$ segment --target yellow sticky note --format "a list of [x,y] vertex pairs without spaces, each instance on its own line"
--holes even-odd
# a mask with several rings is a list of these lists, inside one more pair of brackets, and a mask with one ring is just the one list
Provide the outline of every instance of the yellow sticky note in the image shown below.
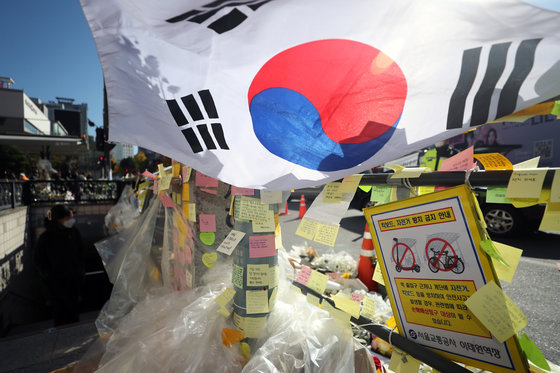
[[321,294],[325,291],[328,280],[328,276],[317,271],[313,270],[306,285],[309,288],[315,291],[320,294]]
[[497,259],[491,258],[493,263],[494,268],[499,279],[504,281],[511,282],[523,251],[517,248],[494,241],[493,243],[495,248],[499,254],[509,266],[509,267],[501,263]]
[[271,289],[277,286],[279,282],[279,268],[278,264],[273,266],[269,267],[268,280],[268,285]]
[[268,295],[268,290],[246,290],[246,308],[247,314],[254,314],[265,313],[269,312]]
[[158,170],[160,178],[161,177],[163,177],[165,173],[164,165],[161,163],[160,163],[156,166],[158,166]]
[[312,304],[318,307],[321,307],[320,302],[321,302],[320,298],[317,297],[310,293],[309,293],[305,295],[308,303]]
[[356,190],[361,180],[363,175],[361,174],[355,174],[344,178],[341,184],[341,190],[339,190],[343,193],[354,193]]
[[339,310],[333,307],[330,303],[325,300],[321,303],[321,308],[329,313],[332,317],[341,321],[347,326],[350,322],[350,318],[351,316],[347,313]]
[[398,200],[397,195],[397,187],[392,185],[391,192],[389,200],[391,202],[397,201]]
[[276,226],[274,216],[274,212],[271,210],[267,210],[266,219],[262,221],[253,220],[252,223],[252,228],[253,232],[257,233],[274,232],[276,228]]
[[336,307],[349,314],[353,317],[355,318],[359,318],[360,314],[360,303],[356,302],[351,299],[343,297],[339,295],[335,295],[335,296],[331,298],[334,300]]
[[385,165],[382,167],[387,168],[392,170],[396,173],[400,172],[401,171],[405,168],[404,166],[396,164],[392,164],[390,165]]
[[538,167],[539,159],[540,161],[540,156],[538,156],[531,159],[513,165],[513,169],[516,170],[533,169]]
[[326,203],[340,203],[342,200],[342,195],[341,188],[342,184],[338,182],[333,182],[325,185],[323,193],[323,202]]
[[269,286],[269,268],[268,264],[248,264],[246,269],[247,275],[247,286]]
[[183,215],[185,218],[185,219],[189,219],[189,205],[190,204],[186,203],[182,205],[182,209]]
[[514,170],[511,175],[506,192],[506,197],[510,199],[515,198],[530,198],[539,199],[541,192],[543,183],[548,169],[543,167],[542,169],[528,170]]
[[560,170],[555,170],[553,181],[551,186],[550,195],[550,202],[560,202]]
[[373,277],[372,279],[376,282],[384,286],[386,286],[385,285],[381,269],[379,264],[375,266]]
[[418,373],[420,365],[420,361],[416,360],[411,356],[393,347],[391,358],[388,369],[393,372],[406,373]]
[[510,170],[513,169],[513,166],[509,160],[504,156],[499,153],[486,153],[482,154],[475,154],[472,156],[481,162],[485,170],[491,170],[506,169]]
[[524,314],[494,281],[490,281],[465,301],[465,303],[469,309],[477,318],[496,338],[499,342],[503,342],[513,336],[527,325],[528,321]]
[[313,240],[314,237],[319,227],[319,223],[308,219],[303,218],[300,223],[295,233],[296,235],[300,236],[309,240]]
[[182,193],[181,198],[182,196],[182,201],[189,201],[190,199],[190,185],[187,183],[182,185]]
[[158,193],[165,190],[168,190],[172,179],[172,175],[170,174],[165,174],[160,180],[158,184]]
[[429,169],[428,167],[416,167],[414,168],[404,168],[400,170],[395,170],[395,173],[391,175],[390,179],[412,178],[417,178],[423,173],[430,170]]
[[179,163],[174,163],[172,166],[172,177],[178,177],[180,173],[181,169],[181,164]]
[[418,188],[418,195],[422,195],[431,193],[435,191],[435,186],[421,186],[419,187]]
[[320,223],[314,238],[312,239],[316,242],[324,244],[330,246],[334,247],[338,232],[339,228],[339,225],[334,226]]
[[231,312],[231,311],[226,308],[222,307],[220,307],[217,312],[226,318],[230,316]]
[[375,316],[375,307],[376,305],[375,300],[365,295],[362,301],[362,307],[360,313],[360,315],[364,317],[369,319],[373,319]]
[[193,203],[188,203],[188,214],[187,219],[192,222],[196,222],[196,205]]
[[207,267],[210,268],[212,268],[215,264],[216,262],[218,257],[216,252],[209,252],[211,253],[207,253],[203,254],[202,259],[203,264]]
[[266,328],[266,317],[245,317],[244,324],[244,330],[243,330],[245,337],[250,338],[262,338],[265,336]]
[[233,298],[235,294],[236,293],[234,289],[230,288],[226,288],[216,299],[215,297],[215,302],[219,305],[224,308],[226,308],[228,304]]
[[545,212],[538,230],[543,231],[560,232],[560,203],[548,203],[545,209]]
[[390,318],[385,321],[385,324],[391,329],[395,328],[395,331],[398,332],[398,328],[395,326],[397,326],[396,321],[394,316],[391,316]]

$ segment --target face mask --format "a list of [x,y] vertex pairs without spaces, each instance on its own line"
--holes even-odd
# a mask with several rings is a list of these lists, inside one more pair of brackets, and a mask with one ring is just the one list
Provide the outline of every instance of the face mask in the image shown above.
[[71,218],[69,219],[63,223],[64,227],[68,228],[72,228],[74,225],[76,221],[74,218]]

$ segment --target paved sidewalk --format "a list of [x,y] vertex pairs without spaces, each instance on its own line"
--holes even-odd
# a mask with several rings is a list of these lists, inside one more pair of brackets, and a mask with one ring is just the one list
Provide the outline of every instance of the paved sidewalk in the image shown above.
[[21,372],[38,372],[45,373],[62,368],[73,362],[80,360],[89,348],[98,337],[94,322],[88,321],[57,328],[51,328],[22,336],[16,336],[0,339],[0,372],[4,373]]

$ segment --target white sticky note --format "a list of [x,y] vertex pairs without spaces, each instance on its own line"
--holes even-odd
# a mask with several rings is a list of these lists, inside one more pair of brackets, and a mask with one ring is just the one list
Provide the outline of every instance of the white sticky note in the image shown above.
[[272,204],[283,203],[282,195],[282,191],[269,191],[261,190],[260,193],[261,204]]
[[217,249],[217,251],[223,253],[227,255],[231,255],[231,254],[245,235],[245,233],[240,231],[232,230],[220,245]]

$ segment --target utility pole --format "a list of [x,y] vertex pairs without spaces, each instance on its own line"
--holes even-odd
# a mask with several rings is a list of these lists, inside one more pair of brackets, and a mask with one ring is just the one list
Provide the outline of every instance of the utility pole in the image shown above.
[[108,179],[111,175],[110,170],[111,166],[110,155],[110,148],[108,143],[109,125],[108,108],[107,93],[105,83],[104,86],[104,95],[103,118],[103,140],[104,138],[103,147],[103,176],[106,176]]

